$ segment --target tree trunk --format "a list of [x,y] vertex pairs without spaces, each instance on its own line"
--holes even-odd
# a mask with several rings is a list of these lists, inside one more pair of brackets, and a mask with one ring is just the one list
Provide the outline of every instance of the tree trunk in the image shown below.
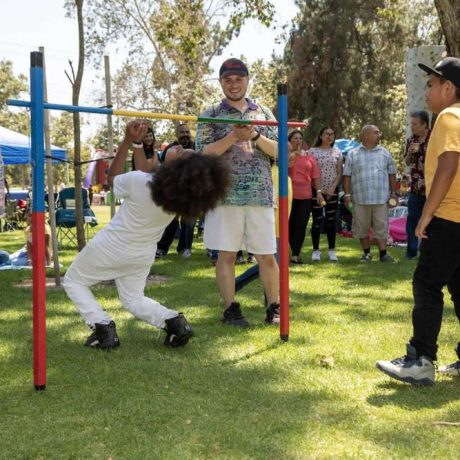
[[460,21],[460,1],[456,0],[434,0],[435,5],[438,12],[442,30],[445,37],[447,53],[449,56],[460,57],[460,29],[459,25]]
[[[78,112],[73,112],[74,138],[74,162],[75,184],[76,225],[78,250],[81,251],[86,243],[85,238],[83,214],[82,189],[81,154],[81,143],[80,120],[80,116]],[[75,0],[75,4],[77,9],[78,33],[79,37],[79,53],[77,73],[72,85],[72,104],[78,106],[84,67],[84,39],[83,12],[82,12],[84,0]]]

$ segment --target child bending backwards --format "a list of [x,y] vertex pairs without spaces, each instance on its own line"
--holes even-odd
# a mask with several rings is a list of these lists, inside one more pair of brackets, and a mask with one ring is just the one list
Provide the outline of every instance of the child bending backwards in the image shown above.
[[[144,172],[150,168],[144,154],[142,140],[147,131],[147,124],[139,119],[128,123],[125,136],[111,165],[109,172],[109,181],[113,186],[115,197],[124,199],[120,209],[108,225],[95,236],[77,256],[65,275],[64,287],[68,296],[73,302],[92,332],[86,341],[85,346],[108,349],[121,345],[114,322],[92,295],[90,287],[101,281],[114,279],[122,305],[136,317],[166,331],[165,345],[173,347],[185,346],[192,334],[192,329],[182,314],[167,308],[144,294],[146,279],[155,258],[157,243],[166,227],[177,214],[186,219],[193,219],[213,208],[225,195],[230,181],[227,166],[219,157],[198,155],[192,151],[183,151],[174,156],[153,174]],[[123,174],[128,150],[132,145],[135,160],[140,170]]]

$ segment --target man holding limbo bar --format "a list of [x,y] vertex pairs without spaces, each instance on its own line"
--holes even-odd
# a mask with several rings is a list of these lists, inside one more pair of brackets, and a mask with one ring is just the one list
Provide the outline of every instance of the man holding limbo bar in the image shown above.
[[[237,125],[210,123],[200,123],[197,128],[196,149],[206,155],[218,155],[226,159],[230,165],[233,183],[226,197],[218,207],[206,215],[204,235],[204,243],[207,248],[220,250],[216,268],[217,283],[225,305],[222,321],[232,326],[245,327],[249,325],[242,313],[240,305],[235,299],[235,263],[236,253],[245,246],[247,250],[255,255],[260,267],[260,277],[267,297],[266,322],[270,324],[279,324],[279,276],[277,263],[274,256],[276,252],[274,201],[273,186],[271,174],[270,158],[276,158],[278,149],[276,128],[270,127],[256,127],[249,125]],[[242,61],[232,58],[222,64],[219,74],[220,82],[225,98],[219,103],[207,109],[200,117],[207,118],[260,119],[275,120],[273,114],[266,108],[258,105],[245,97],[249,81],[248,69]]]

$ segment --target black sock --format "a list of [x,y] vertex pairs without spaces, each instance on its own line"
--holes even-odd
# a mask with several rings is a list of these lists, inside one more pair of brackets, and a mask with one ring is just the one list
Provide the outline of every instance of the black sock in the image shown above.
[[364,254],[369,254],[370,252],[370,248],[364,248],[363,251],[364,249]]
[[387,251],[385,250],[380,250],[379,253],[380,258],[381,258],[387,254]]

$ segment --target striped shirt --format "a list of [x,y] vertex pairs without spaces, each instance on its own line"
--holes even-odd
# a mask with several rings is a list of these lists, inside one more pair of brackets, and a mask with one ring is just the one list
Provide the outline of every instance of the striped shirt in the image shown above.
[[379,145],[371,149],[367,149],[363,145],[351,151],[346,158],[343,176],[351,176],[351,191],[353,203],[369,205],[383,204],[387,202],[390,194],[389,177],[390,174],[396,174],[396,165],[391,155],[386,149]]

